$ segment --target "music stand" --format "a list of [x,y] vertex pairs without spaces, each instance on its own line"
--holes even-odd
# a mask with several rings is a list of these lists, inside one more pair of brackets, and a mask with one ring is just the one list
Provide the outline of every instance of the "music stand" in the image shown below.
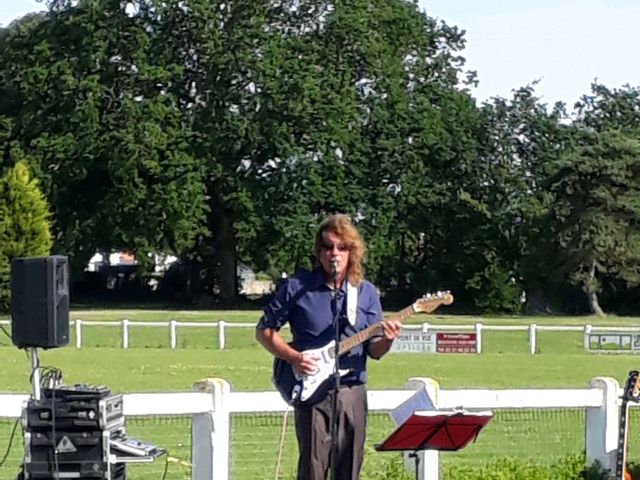
[[480,431],[493,417],[493,413],[489,411],[470,412],[457,410],[445,411],[435,410],[431,411],[419,411],[415,412],[380,444],[374,446],[377,451],[413,451],[412,455],[415,459],[415,466],[416,480],[419,475],[419,459],[418,452],[422,450],[455,451],[464,448],[467,444],[476,439]]

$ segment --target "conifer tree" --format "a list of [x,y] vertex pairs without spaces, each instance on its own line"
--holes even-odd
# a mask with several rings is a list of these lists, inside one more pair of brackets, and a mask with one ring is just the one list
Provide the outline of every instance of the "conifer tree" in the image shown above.
[[[10,295],[10,264],[13,258],[28,256],[43,256],[49,253],[52,243],[52,239],[50,231],[50,211],[44,195],[40,190],[37,181],[31,178],[27,164],[23,161],[19,161],[0,178],[0,311],[8,311]],[[19,152],[14,150],[14,158]]]

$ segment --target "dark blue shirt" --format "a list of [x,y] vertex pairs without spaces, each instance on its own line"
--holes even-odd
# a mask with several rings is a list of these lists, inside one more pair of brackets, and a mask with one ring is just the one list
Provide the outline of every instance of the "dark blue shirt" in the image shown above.
[[[265,309],[263,315],[257,324],[258,329],[270,328],[277,331],[288,322],[292,333],[292,346],[300,351],[322,347],[334,339],[334,332],[331,288],[327,286],[324,275],[320,269],[290,277],[280,285],[274,297]],[[336,297],[341,340],[348,337],[382,320],[382,311],[379,296],[374,285],[367,281],[362,281],[358,287],[358,299],[355,325],[351,326],[347,318],[346,281],[338,291]],[[341,368],[351,371],[340,380],[344,384],[357,384],[366,382],[366,351],[367,343],[355,347],[341,357],[339,363]]]

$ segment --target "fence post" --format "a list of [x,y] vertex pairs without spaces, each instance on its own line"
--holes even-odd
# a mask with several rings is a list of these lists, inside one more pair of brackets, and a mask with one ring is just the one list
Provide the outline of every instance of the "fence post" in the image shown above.
[[76,349],[80,349],[82,345],[82,320],[78,319],[75,322],[76,343]]
[[128,349],[129,341],[129,320],[127,319],[123,319],[122,322],[122,336],[123,334],[122,344],[124,349]]
[[175,350],[177,342],[176,321],[171,319],[170,324],[170,348]]
[[222,379],[211,378],[196,382],[193,386],[193,390],[211,394],[213,398],[213,412],[192,415],[192,480],[229,480],[230,413],[226,402],[230,392],[230,384]]
[[424,322],[422,325],[422,333],[428,333],[430,327],[428,322]]
[[482,353],[482,323],[475,323],[475,329],[477,345],[477,352],[478,354]]
[[537,324],[533,323],[529,325],[529,335],[530,353],[531,355],[535,355],[537,338],[536,339],[537,333]]
[[618,443],[619,425],[619,415],[617,402],[619,385],[615,379],[607,377],[596,377],[590,381],[589,387],[602,389],[603,399],[601,406],[597,407],[586,407],[585,412],[585,445],[587,466],[591,466],[595,461],[599,462],[603,469],[611,471],[615,470],[615,460]]
[[218,335],[219,349],[222,350],[225,348],[225,332],[226,322],[224,321],[219,321],[218,324]]
[[[439,480],[439,452],[436,450],[422,450],[417,452],[418,458],[418,469],[417,480]],[[416,390],[425,389],[435,408],[438,408],[438,398],[439,384],[433,379],[426,377],[411,377],[405,384],[405,389]],[[410,457],[408,452],[403,452],[405,468],[415,472],[416,463],[414,457]]]
[[589,341],[589,337],[592,331],[592,325],[588,324],[584,326],[584,333],[583,344],[585,351],[589,351],[589,346],[590,348]]

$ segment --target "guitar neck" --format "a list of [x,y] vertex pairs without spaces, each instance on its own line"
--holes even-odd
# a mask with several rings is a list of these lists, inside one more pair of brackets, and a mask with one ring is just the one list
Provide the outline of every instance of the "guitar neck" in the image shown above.
[[375,336],[382,334],[383,322],[395,320],[401,321],[415,313],[413,305],[411,305],[392,315],[392,316],[361,331],[356,334],[341,341],[338,346],[338,355],[342,355],[353,348],[365,342]]
[[640,372],[635,370],[630,372],[625,385],[622,397],[620,412],[618,439],[618,444],[616,460],[615,480],[624,480],[625,476],[627,449],[628,428],[629,414],[629,401],[637,402],[640,397]]
[[621,410],[619,423],[618,446],[616,454],[616,463],[615,480],[624,480],[624,473],[626,465],[627,435],[628,431],[627,427],[628,421],[628,399],[622,399]]

